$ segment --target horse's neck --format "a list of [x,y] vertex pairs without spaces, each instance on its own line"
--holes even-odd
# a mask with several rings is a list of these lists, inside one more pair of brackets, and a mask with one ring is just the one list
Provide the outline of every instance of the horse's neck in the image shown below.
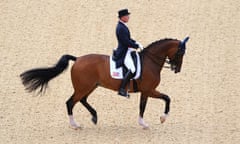
[[167,57],[168,57],[168,52],[172,49],[170,48],[174,48],[177,43],[176,43],[172,41],[168,41],[168,42],[160,44],[152,45],[151,47],[147,48],[145,52],[144,53],[145,57],[150,60],[150,63],[152,63],[153,67],[156,67],[153,69],[158,70],[159,73],[161,71],[163,66],[165,62]]
[[157,54],[159,54],[152,51],[148,51],[150,50],[146,51],[143,54],[144,59],[145,63],[145,66],[146,64],[148,68],[152,69],[152,71],[156,71],[156,73],[160,73],[160,71],[161,71],[166,59],[166,55],[162,53],[158,56]]

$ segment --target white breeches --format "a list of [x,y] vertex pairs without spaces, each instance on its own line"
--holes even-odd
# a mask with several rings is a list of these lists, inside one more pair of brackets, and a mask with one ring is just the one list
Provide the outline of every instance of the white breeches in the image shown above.
[[136,52],[136,50],[132,48],[128,48],[128,50],[125,57],[124,62],[125,66],[130,70],[131,70],[132,73],[135,73],[136,69],[134,65],[134,63],[131,56],[131,52],[134,51]]

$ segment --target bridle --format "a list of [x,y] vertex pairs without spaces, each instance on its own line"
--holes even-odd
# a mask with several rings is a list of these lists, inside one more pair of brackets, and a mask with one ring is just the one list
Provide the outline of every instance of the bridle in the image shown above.
[[177,67],[179,58],[183,56],[185,52],[185,50],[183,50],[181,46],[182,46],[181,43],[180,41],[180,43],[177,51],[172,59],[168,58],[169,59],[165,61],[167,62],[165,63],[170,64],[170,67],[164,67],[167,68],[171,68],[171,69],[173,72],[176,68]]
[[187,37],[182,41],[180,41],[177,52],[176,53],[173,58],[174,59],[170,59],[169,62],[169,64],[172,66],[170,67],[173,72],[174,70],[176,74],[177,73],[180,71],[177,72],[175,71],[177,67],[179,64],[179,60],[185,53],[186,48],[186,44],[189,39],[189,37]]

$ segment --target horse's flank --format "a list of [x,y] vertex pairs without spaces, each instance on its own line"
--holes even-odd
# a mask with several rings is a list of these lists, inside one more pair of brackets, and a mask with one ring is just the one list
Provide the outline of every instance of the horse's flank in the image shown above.
[[[77,58],[77,60],[72,67],[71,74],[73,83],[74,83],[77,85],[79,82],[84,80],[86,85],[92,85],[99,86],[110,89],[116,91],[117,91],[121,82],[122,81],[118,79],[114,79],[110,76],[109,57],[108,55],[96,54],[90,54],[88,55],[87,55]],[[129,86],[129,92],[133,92],[133,83],[134,82],[130,81]],[[76,79],[76,75],[79,75],[79,79]],[[140,79],[136,81],[138,82],[138,85],[140,80]],[[76,87],[77,90],[80,87]],[[84,75],[84,77],[82,76],[81,78],[81,75]]]

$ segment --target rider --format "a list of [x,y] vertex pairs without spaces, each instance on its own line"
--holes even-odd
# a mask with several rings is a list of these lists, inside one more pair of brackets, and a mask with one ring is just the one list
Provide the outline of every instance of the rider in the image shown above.
[[116,61],[117,65],[117,67],[125,65],[127,68],[127,72],[124,77],[120,86],[120,88],[118,94],[122,96],[129,97],[129,96],[125,89],[127,84],[129,81],[133,76],[133,74],[136,70],[132,58],[131,60],[131,56],[127,56],[126,58],[126,55],[130,55],[131,51],[134,49],[140,48],[143,49],[143,46],[139,43],[132,39],[131,40],[130,32],[126,23],[129,21],[129,17],[130,13],[129,14],[128,9],[121,9],[123,10],[119,10],[118,13],[119,21],[116,28],[116,34],[118,42],[118,46],[116,50],[114,52],[114,60]]

